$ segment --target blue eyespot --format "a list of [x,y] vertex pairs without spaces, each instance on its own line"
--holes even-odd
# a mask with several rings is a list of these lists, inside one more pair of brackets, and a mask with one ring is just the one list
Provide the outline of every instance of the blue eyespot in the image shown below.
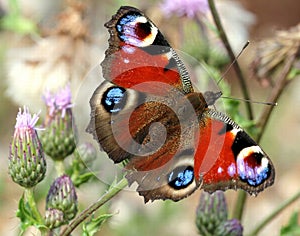
[[[119,37],[124,41],[128,41],[128,34],[134,34],[134,28],[127,27],[127,31],[124,32],[124,26],[130,26],[130,23],[135,21],[137,17],[141,16],[140,14],[136,13],[128,13],[128,14],[122,17],[116,25],[116,29],[117,29]],[[127,32],[128,30],[132,30],[132,32]]]
[[173,170],[169,175],[168,177],[169,185],[170,186],[176,190],[179,190],[185,188],[193,182],[194,178],[194,172],[192,167],[190,166],[185,166],[183,167],[178,167]]
[[107,90],[103,95],[101,102],[101,103],[108,112],[112,113],[116,113],[123,109],[125,105],[127,98],[125,89],[121,87],[112,87],[108,89]]
[[263,155],[260,153],[254,153],[240,160],[239,158],[237,161],[237,169],[239,176],[242,181],[246,182],[250,185],[255,187],[261,184],[267,179],[269,178],[271,171],[270,165],[268,164],[264,166],[262,165],[262,161]]

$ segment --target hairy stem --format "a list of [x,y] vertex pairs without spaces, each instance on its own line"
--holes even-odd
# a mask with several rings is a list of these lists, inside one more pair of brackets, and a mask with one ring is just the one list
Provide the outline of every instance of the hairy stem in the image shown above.
[[93,213],[97,210],[116,195],[123,189],[128,185],[127,179],[123,178],[123,179],[119,181],[116,185],[112,187],[96,202],[91,205],[83,211],[68,225],[67,225],[61,233],[60,236],[66,236],[70,235],[73,230],[81,223]]
[[33,188],[25,188],[24,190],[24,194],[25,200],[28,204],[31,210],[32,214],[34,218],[38,223],[42,225],[43,223],[43,218],[40,213],[37,207],[36,202],[34,198]]
[[64,160],[58,160],[54,162],[56,171],[57,172],[57,176],[60,176],[64,174],[65,172]]
[[[208,0],[209,6],[215,23],[219,33],[219,35],[227,51],[231,61],[235,61],[235,56],[229,42],[226,34],[223,27],[218,13],[215,6],[214,0]],[[250,97],[246,83],[244,76],[238,62],[233,63],[233,67],[236,73],[242,90],[243,96],[245,100],[251,100]],[[249,119],[253,121],[253,113],[251,103],[246,103],[247,114]]]

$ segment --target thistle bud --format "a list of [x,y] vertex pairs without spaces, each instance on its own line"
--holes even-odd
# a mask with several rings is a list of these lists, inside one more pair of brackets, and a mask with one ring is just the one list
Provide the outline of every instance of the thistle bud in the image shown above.
[[219,225],[216,230],[215,235],[220,236],[242,236],[243,234],[243,228],[240,222],[236,219],[232,219],[224,222]]
[[97,156],[97,152],[94,146],[90,143],[86,142],[78,146],[77,151],[78,156],[85,164],[89,164],[93,162],[96,158]]
[[64,214],[61,210],[57,209],[50,209],[52,208],[45,210],[45,225],[51,229],[56,228],[64,224]]
[[44,99],[48,109],[47,115],[45,123],[45,130],[41,137],[45,153],[55,160],[62,160],[72,153],[75,149],[76,145],[75,137],[75,133],[73,129],[73,121],[71,97],[71,91],[69,86],[68,86],[55,94],[48,92],[45,94]]
[[227,206],[225,197],[223,191],[217,191],[212,194],[211,194],[204,192],[201,194],[200,199],[199,205],[197,211],[196,224],[198,228],[200,234],[206,235],[207,232],[213,235],[215,235],[214,233],[217,227],[223,222],[227,220]]
[[77,212],[77,197],[76,193],[75,188],[69,176],[65,175],[62,175],[55,180],[51,186],[46,199],[46,209],[55,209],[59,210],[63,212],[63,216],[64,222],[68,222],[74,218]]
[[34,186],[38,183],[43,180],[46,172],[46,163],[42,146],[37,133],[35,126],[39,118],[37,114],[31,115],[29,112],[28,108],[24,107],[24,112],[20,108],[17,115],[15,129],[13,139],[10,145],[9,156],[9,173],[13,181],[24,187],[29,188]]

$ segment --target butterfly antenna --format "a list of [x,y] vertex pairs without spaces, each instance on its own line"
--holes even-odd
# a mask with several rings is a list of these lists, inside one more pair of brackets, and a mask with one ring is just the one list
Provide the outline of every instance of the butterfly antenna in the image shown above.
[[220,78],[217,83],[217,86],[224,78],[224,77],[228,72],[241,55],[243,52],[247,47],[250,43],[250,41],[247,41],[239,53],[227,68],[225,72],[224,72]]
[[235,98],[223,96],[221,98],[236,100],[247,102],[249,102],[259,104],[274,106],[277,106],[278,104],[277,102],[273,103],[274,102],[267,102],[255,101],[246,99],[236,98]]

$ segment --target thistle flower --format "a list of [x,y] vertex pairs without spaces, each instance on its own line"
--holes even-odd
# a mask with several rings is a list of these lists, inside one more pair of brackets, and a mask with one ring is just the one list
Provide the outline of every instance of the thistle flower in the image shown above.
[[72,154],[76,147],[75,136],[73,129],[73,121],[71,97],[71,91],[69,86],[67,86],[55,94],[48,92],[44,95],[44,100],[47,106],[48,111],[44,126],[45,126],[45,131],[42,133],[41,138],[43,145],[45,153],[55,160],[62,160],[68,156],[68,155]]
[[211,194],[205,192],[201,193],[199,205],[197,211],[196,224],[200,234],[203,235],[228,236],[242,236],[243,228],[239,221],[235,219],[228,220],[227,205],[224,193],[223,191],[217,191]]
[[236,219],[232,219],[221,223],[217,228],[215,234],[215,235],[220,236],[242,236],[243,234],[243,228],[240,222]]
[[45,225],[51,229],[56,228],[64,224],[64,214],[61,210],[57,209],[50,209],[52,208],[45,210]]
[[46,163],[43,150],[42,145],[39,139],[35,126],[39,118],[37,114],[31,115],[27,107],[24,107],[23,113],[20,108],[17,115],[15,129],[13,139],[10,146],[9,159],[9,172],[11,176],[13,181],[24,187],[29,188],[34,186],[38,183],[43,180],[46,172]]
[[271,38],[263,40],[257,45],[255,57],[251,65],[251,69],[253,74],[263,86],[273,85],[274,81],[271,79],[278,69],[283,65],[290,62],[288,61],[292,59],[295,66],[299,61],[300,39],[300,23],[298,25],[286,31],[280,31],[276,32],[275,36]]
[[[69,176],[63,175],[56,179],[51,186],[48,193],[46,200],[46,209],[48,212],[46,215],[46,222],[49,222],[50,225],[59,225],[59,222],[55,222],[58,220],[63,224],[64,224],[73,219],[77,212],[77,197],[76,193],[75,188]],[[54,209],[61,211],[63,214],[63,219],[61,222],[61,213],[57,211],[54,211]]]
[[84,163],[88,164],[92,162],[96,159],[97,153],[97,152],[94,146],[90,143],[87,142],[82,144],[77,148],[77,152],[79,156],[79,157]]
[[174,14],[179,15],[177,16],[181,17],[185,16],[189,18],[194,18],[198,14],[205,14],[207,13],[209,9],[207,0],[165,0],[161,5],[162,11],[168,16]]
[[217,191],[212,194],[207,193],[203,192],[200,197],[200,201],[197,210],[196,224],[201,235],[206,235],[207,232],[211,233],[211,235],[215,235],[214,233],[217,227],[223,222],[227,220],[227,206],[225,198],[223,191]]

